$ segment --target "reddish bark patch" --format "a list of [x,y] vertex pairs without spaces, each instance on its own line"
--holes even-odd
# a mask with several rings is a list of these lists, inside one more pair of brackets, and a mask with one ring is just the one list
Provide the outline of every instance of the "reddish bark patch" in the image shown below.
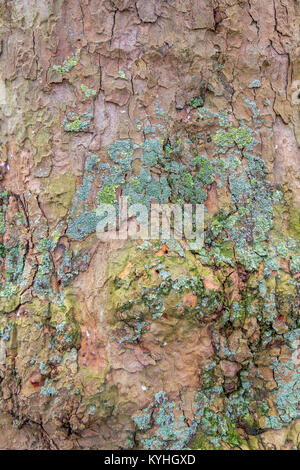
[[195,307],[197,303],[197,296],[192,293],[187,293],[183,298],[183,305],[191,307]]
[[30,377],[29,382],[32,387],[36,390],[38,391],[43,385],[45,381],[45,377],[39,372],[33,372]]
[[161,256],[168,254],[169,250],[169,247],[167,245],[163,244],[161,249],[156,252],[155,255],[156,256],[158,257]]

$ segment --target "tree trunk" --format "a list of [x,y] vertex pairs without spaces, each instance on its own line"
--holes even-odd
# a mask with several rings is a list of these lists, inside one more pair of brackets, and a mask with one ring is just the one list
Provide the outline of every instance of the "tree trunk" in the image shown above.
[[[299,47],[300,1],[294,0],[16,0],[0,2],[0,143],[1,199],[0,210],[0,448],[5,449],[268,449],[296,449],[300,441],[299,389],[300,167],[300,72]],[[204,208],[204,246],[193,245],[187,237],[128,238],[124,235],[125,219],[117,228],[118,240],[110,233],[103,238],[103,203],[119,210],[124,197],[131,208],[130,229],[146,228],[151,205],[173,203],[182,211],[185,203]]]

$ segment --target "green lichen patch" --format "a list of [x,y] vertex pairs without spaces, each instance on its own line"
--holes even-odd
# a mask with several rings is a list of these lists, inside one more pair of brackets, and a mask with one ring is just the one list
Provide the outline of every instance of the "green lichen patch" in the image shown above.
[[[138,431],[139,439],[143,449],[150,450],[162,450],[166,449],[177,450],[184,449],[196,430],[196,421],[189,425],[187,423],[184,414],[181,408],[181,403],[169,399],[165,392],[161,391],[156,393],[153,402],[139,414],[132,418],[135,423]],[[143,433],[151,428],[155,428],[155,435],[152,437],[143,437]]]
[[77,49],[75,53],[70,57],[67,58],[63,63],[63,65],[53,65],[52,69],[62,75],[68,72],[69,72],[78,64],[80,55],[80,49]]
[[67,118],[66,115],[63,122],[64,129],[68,132],[84,132],[89,130],[89,126],[93,116],[92,115],[91,113],[83,113],[79,115],[75,113],[69,113]]
[[220,128],[213,137],[213,141],[217,144],[217,148],[220,153],[225,153],[230,148],[234,147],[235,144],[240,150],[244,149],[249,150],[251,149],[254,143],[253,131],[249,127],[242,125],[237,128],[230,128],[226,130]]
[[98,199],[100,204],[112,204],[116,202],[116,189],[120,186],[118,185],[107,185],[109,186],[105,186],[98,194]]
[[81,90],[86,98],[91,98],[96,96],[97,92],[97,91],[83,84],[80,85]]

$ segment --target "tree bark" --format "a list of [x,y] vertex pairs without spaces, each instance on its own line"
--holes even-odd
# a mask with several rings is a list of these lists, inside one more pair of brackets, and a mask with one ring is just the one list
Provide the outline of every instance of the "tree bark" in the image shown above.
[[[299,449],[300,429],[299,403],[300,153],[300,78],[299,43],[300,4],[298,0],[14,0],[0,2],[0,170],[1,174],[0,229],[0,448],[5,449],[278,449]],[[101,203],[117,206],[125,195],[129,205],[142,204],[149,211],[151,204],[204,205],[204,245],[191,250],[188,240],[101,239],[97,233]],[[147,219],[136,213],[137,222],[145,228]]]

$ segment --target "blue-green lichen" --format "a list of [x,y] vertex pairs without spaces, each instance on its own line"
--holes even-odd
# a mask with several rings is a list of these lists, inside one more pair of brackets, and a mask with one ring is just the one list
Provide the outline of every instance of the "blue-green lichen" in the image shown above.
[[63,75],[64,74],[71,71],[78,63],[80,54],[80,49],[78,48],[74,54],[70,57],[69,57],[64,61],[62,66],[58,65],[53,65],[53,70]]

